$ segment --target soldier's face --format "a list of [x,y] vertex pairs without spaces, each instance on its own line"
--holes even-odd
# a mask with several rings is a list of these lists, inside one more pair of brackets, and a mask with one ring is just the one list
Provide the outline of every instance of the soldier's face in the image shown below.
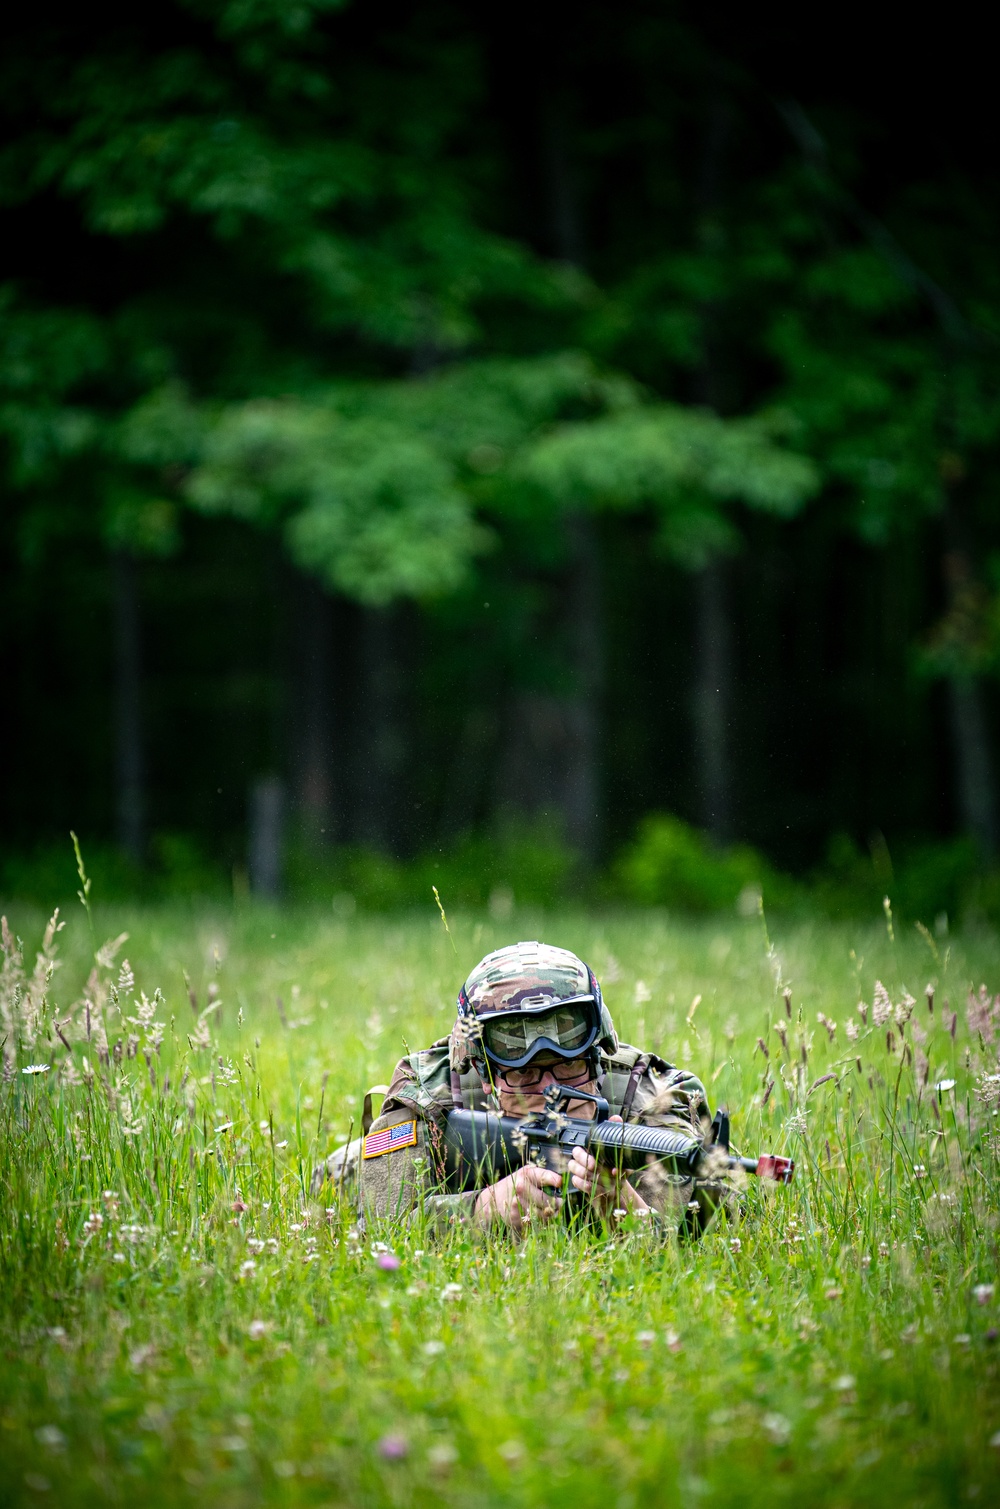
[[[544,1092],[551,1085],[580,1089],[592,1094],[596,1089],[588,1062],[584,1059],[568,1061],[550,1053],[542,1052],[524,1069],[496,1073],[496,1081],[501,1110],[508,1115],[526,1115],[544,1109]],[[591,1101],[572,1101],[565,1107],[567,1114],[586,1119],[592,1119],[596,1109]]]

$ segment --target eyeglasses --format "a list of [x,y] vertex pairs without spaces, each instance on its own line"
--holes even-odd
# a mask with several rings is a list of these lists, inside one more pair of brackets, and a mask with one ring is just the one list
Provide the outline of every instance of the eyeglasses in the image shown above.
[[590,1064],[582,1058],[570,1061],[562,1060],[547,1064],[534,1063],[522,1068],[505,1068],[500,1071],[505,1085],[513,1089],[530,1089],[539,1085],[548,1072],[560,1083],[578,1087],[587,1082],[593,1076]]
[[482,1028],[483,1043],[489,1057],[504,1067],[526,1067],[526,1060],[546,1048],[562,1057],[577,1056],[591,1046],[598,1032],[597,1015],[592,998],[556,1004],[551,1010],[522,1013],[502,1013],[485,1021]]

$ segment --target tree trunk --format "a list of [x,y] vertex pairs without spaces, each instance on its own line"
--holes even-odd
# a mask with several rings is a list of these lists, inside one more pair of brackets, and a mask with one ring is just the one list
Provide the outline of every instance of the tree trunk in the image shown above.
[[281,892],[283,871],[285,790],[282,781],[275,775],[261,777],[251,786],[250,797],[248,858],[250,886],[253,893],[265,899],[277,899]]
[[567,105],[564,91],[556,84],[541,105],[543,163],[545,174],[549,243],[556,257],[573,266],[583,266],[583,238],[579,210],[579,197],[570,148]]
[[992,860],[997,852],[998,834],[996,792],[992,753],[988,737],[981,685],[971,676],[967,678],[953,677],[948,680],[955,753],[959,807],[964,827],[974,836],[985,859]]
[[122,548],[115,551],[113,558],[114,631],[115,643],[115,771],[116,837],[121,848],[136,865],[142,864],[145,854],[146,828],[146,802],[141,699],[141,632],[136,559],[129,550]]
[[[596,861],[600,835],[601,704],[605,650],[598,534],[592,516],[574,511],[565,520],[569,547],[569,568],[564,601],[564,624],[575,691],[563,702],[564,753],[557,805],[567,840],[589,864]],[[560,81],[563,60],[557,55],[553,60],[551,87],[542,104],[543,153],[547,184],[548,230],[554,253],[569,265],[582,266],[584,253],[578,189],[571,152],[568,100]]]
[[695,579],[696,617],[696,680],[694,698],[694,731],[701,820],[718,843],[728,842],[732,831],[732,810],[729,747],[729,711],[731,704],[731,655],[728,569],[725,562],[718,558],[698,572]]
[[[694,738],[700,819],[716,841],[724,844],[732,835],[733,800],[731,787],[730,730],[732,703],[731,648],[731,589],[726,561],[718,557],[698,572],[695,581],[695,633]],[[717,248],[724,234],[719,214],[723,199],[726,158],[732,123],[732,110],[718,78],[713,79],[704,129],[698,190],[700,214],[699,237],[706,254]],[[698,399],[722,414],[732,405],[726,377],[726,362],[719,348],[719,313],[714,301],[705,301],[701,307],[703,358],[698,383]]]
[[566,707],[567,745],[562,803],[567,839],[590,862],[596,861],[600,838],[601,718],[605,646],[598,534],[592,517],[577,513],[566,522],[571,544],[571,562],[566,604],[571,659],[576,688]]
[[397,614],[391,608],[366,608],[361,610],[360,658],[361,666],[361,698],[357,778],[356,835],[362,842],[387,853],[395,849],[401,804],[400,788],[405,752],[400,726],[400,672],[397,648]]
[[319,846],[333,838],[334,808],[332,690],[332,602],[320,583],[305,573],[291,570],[292,592],[291,680],[293,691],[291,765],[295,811],[300,830],[307,844]]
[[[999,839],[995,772],[980,682],[971,669],[965,674],[959,672],[949,677],[949,702],[955,761],[957,803],[963,826],[976,840],[985,859],[992,860],[997,852]],[[975,591],[974,553],[956,491],[957,477],[946,490],[944,516],[945,549],[942,561],[943,576],[950,612],[961,614],[963,604]]]
[[[494,706],[482,706],[474,698],[482,692],[478,686],[469,698],[457,735],[453,740],[449,764],[442,796],[438,836],[447,841],[474,827],[478,820],[501,725],[499,710]],[[503,778],[498,776],[497,783],[499,798],[497,805],[503,808]]]

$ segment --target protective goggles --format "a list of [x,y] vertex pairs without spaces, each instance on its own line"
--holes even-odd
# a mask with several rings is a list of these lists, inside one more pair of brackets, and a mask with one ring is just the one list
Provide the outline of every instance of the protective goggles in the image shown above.
[[588,996],[564,1001],[549,1009],[520,1014],[504,1012],[482,1021],[482,1040],[488,1058],[504,1067],[517,1068],[524,1066],[539,1052],[547,1050],[565,1059],[578,1058],[593,1045],[599,1034],[599,1017],[593,998]]

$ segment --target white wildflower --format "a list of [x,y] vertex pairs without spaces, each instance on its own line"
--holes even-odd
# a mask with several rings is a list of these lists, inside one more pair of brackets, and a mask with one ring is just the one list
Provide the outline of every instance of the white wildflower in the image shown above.
[[792,1429],[791,1424],[786,1417],[777,1412],[768,1412],[763,1416],[762,1423],[765,1432],[775,1444],[783,1445],[789,1440]]
[[92,1237],[98,1233],[103,1226],[104,1218],[100,1212],[91,1211],[83,1227],[83,1244],[86,1245]]
[[193,1033],[188,1034],[188,1041],[193,1051],[199,1051],[207,1049],[211,1046],[211,1040],[208,1022],[201,1017],[196,1024]]
[[40,1444],[53,1451],[60,1451],[65,1449],[67,1443],[65,1435],[59,1427],[53,1424],[40,1426],[35,1432],[35,1436]]
[[915,1005],[915,999],[904,987],[900,1003],[895,1006],[894,1018],[897,1025],[902,1026],[909,1020]]
[[428,1448],[427,1457],[429,1466],[436,1471],[445,1471],[458,1460],[458,1451],[452,1443],[444,1441],[432,1445]]
[[893,1014],[893,1005],[887,990],[880,980],[876,980],[875,984],[872,1011],[874,1026],[880,1027],[888,1023]]

